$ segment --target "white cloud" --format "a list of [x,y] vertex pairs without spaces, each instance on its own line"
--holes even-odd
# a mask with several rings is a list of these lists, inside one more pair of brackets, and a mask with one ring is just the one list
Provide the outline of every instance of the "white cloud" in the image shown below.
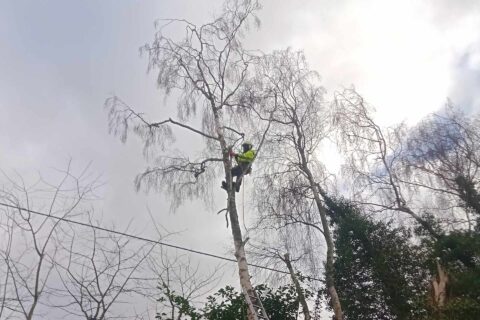
[[266,1],[264,8],[264,36],[267,41],[265,45],[271,47],[292,46],[297,49],[304,49],[311,64],[323,76],[326,87],[330,91],[353,84],[378,110],[378,119],[384,123],[389,124],[405,119],[410,122],[415,122],[428,113],[442,106],[452,91],[456,63],[460,56],[477,41],[480,28],[480,12],[478,2],[470,1],[391,1],[371,0],[369,1],[342,1],[333,3],[329,1],[304,1],[278,4],[278,2]]

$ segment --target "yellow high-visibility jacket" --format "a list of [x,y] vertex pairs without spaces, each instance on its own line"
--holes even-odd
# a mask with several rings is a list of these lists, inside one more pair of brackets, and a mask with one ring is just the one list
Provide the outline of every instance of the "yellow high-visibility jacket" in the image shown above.
[[238,164],[243,164],[247,165],[254,161],[256,151],[252,149],[251,149],[247,151],[248,152],[237,154],[237,156],[235,158]]

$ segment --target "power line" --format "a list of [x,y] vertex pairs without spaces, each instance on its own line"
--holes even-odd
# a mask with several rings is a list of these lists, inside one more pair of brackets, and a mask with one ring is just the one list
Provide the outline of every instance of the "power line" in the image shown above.
[[[67,218],[59,217],[41,212],[7,204],[0,202],[0,206],[6,207],[19,210],[46,217],[52,219],[58,220],[69,223],[91,228],[99,230],[106,232],[124,236],[138,240],[156,244],[172,248],[213,258],[231,262],[237,262],[237,260],[202,251],[191,249],[176,245],[167,243],[160,241],[134,235],[127,233],[89,224],[83,222],[72,220]],[[257,268],[285,274],[291,274],[289,272],[255,264],[250,264],[249,262],[249,266]],[[317,278],[305,276],[306,279],[318,281],[323,282],[323,280]]]

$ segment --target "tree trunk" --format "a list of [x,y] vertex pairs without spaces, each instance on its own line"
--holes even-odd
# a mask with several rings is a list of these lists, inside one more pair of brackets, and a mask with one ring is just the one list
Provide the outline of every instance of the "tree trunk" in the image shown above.
[[43,253],[42,255],[41,253],[39,260],[36,270],[34,293],[33,296],[33,301],[28,313],[26,317],[27,320],[29,320],[33,319],[34,312],[41,292],[39,289],[39,282],[42,265],[44,257]]
[[[244,248],[244,244],[236,206],[235,192],[235,188],[232,187],[231,163],[228,152],[228,147],[225,140],[223,130],[221,125],[222,121],[222,116],[220,111],[213,107],[213,111],[217,134],[223,153],[223,159],[227,188],[227,208],[229,215],[232,234],[234,242],[235,254],[239,271],[240,287],[245,289],[249,295],[254,295],[253,287],[251,282]],[[254,316],[251,312],[250,308],[247,308],[247,312],[248,320],[255,320]]]
[[334,245],[328,223],[326,210],[322,204],[319,193],[318,187],[308,166],[306,159],[305,154],[299,149],[302,160],[302,169],[307,176],[321,220],[323,229],[323,234],[327,245],[326,276],[326,284],[328,292],[332,302],[332,307],[333,307],[336,320],[343,320],[343,314],[340,300],[334,284],[334,269],[333,265],[334,261]]
[[448,275],[444,270],[440,264],[438,260],[436,261],[437,269],[437,275],[431,280],[432,286],[432,295],[433,305],[435,309],[440,310],[444,307],[446,302],[447,296],[447,285],[449,280]]
[[[239,222],[238,217],[235,200],[235,190],[230,188],[229,192],[228,207],[235,250],[235,255],[237,262],[239,270],[239,274],[240,282],[241,287],[245,289],[250,296],[253,296],[253,287],[250,280],[250,276],[244,248],[244,242],[242,238],[241,227]],[[249,307],[247,310],[248,320],[254,320],[254,317]]]
[[289,254],[288,253],[284,255],[284,261],[286,264],[293,282],[301,305],[302,305],[302,309],[304,316],[304,320],[310,320],[311,318],[310,313],[307,302],[306,301],[305,296],[298,280],[296,276],[290,260]]
[[[312,188],[314,194],[314,198],[319,212],[322,223],[324,236],[327,246],[326,276],[326,281],[327,289],[329,293],[332,303],[336,320],[343,320],[343,314],[341,304],[334,283],[334,269],[333,265],[334,261],[333,257],[334,251],[334,245],[333,241],[328,224],[326,213],[325,209],[322,204],[317,190],[315,185],[313,185]],[[310,183],[312,184],[312,180]]]

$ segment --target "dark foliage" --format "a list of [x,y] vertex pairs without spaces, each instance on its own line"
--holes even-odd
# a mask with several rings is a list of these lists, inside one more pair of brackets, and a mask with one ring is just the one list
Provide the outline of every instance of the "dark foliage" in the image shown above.
[[461,199],[466,210],[469,210],[476,214],[477,219],[476,228],[477,231],[480,231],[480,195],[477,190],[475,183],[471,180],[462,175],[458,175],[455,180],[457,186],[460,199]]
[[[207,302],[203,308],[199,309],[195,308],[189,301],[164,287],[160,288],[164,295],[161,299],[168,299],[174,306],[176,310],[174,319],[205,320],[240,320],[247,319],[247,306],[243,295],[230,286],[226,286],[207,298]],[[293,285],[282,286],[276,289],[272,289],[265,285],[260,285],[256,287],[256,292],[260,294],[262,302],[270,320],[296,320],[299,312],[299,301]],[[156,319],[168,320],[172,320],[172,313],[163,312],[157,314]],[[308,290],[304,292],[307,297],[311,297],[312,293]],[[181,317],[177,318],[180,313]]]
[[464,231],[457,231],[444,236],[438,241],[432,244],[432,256],[439,257],[441,262],[445,267],[449,276],[449,281],[447,303],[441,310],[435,309],[430,310],[431,315],[431,319],[478,319],[480,312],[480,234],[474,232]]
[[363,216],[357,208],[343,199],[326,199],[332,223],[335,227],[335,245],[336,249],[335,276],[346,319],[417,319],[426,314],[425,305],[427,287],[427,274],[424,267],[425,263],[421,249],[411,244],[409,232],[402,228],[394,228],[383,222],[375,222]]

